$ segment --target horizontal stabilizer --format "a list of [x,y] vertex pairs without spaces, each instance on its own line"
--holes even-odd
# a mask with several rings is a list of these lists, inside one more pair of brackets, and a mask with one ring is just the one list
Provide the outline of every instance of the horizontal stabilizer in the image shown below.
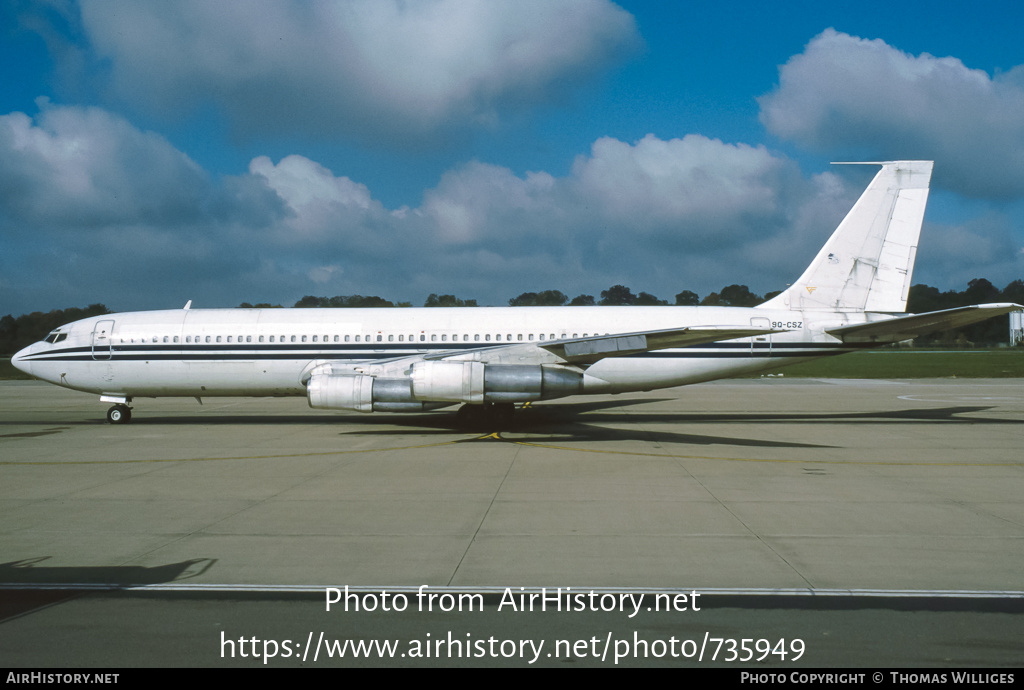
[[576,364],[592,363],[604,358],[626,356],[654,350],[689,346],[718,341],[776,333],[781,331],[763,328],[728,326],[709,326],[589,337],[558,340],[535,344],[568,362]]
[[893,318],[886,320],[831,329],[825,331],[847,343],[876,343],[897,342],[914,338],[924,334],[967,326],[1003,314],[1024,309],[1024,306],[1011,303],[975,305]]

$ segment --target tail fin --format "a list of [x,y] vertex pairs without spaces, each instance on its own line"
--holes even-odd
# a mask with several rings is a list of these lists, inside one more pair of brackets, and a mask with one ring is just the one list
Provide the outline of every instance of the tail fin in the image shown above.
[[919,236],[924,214],[933,161],[894,161],[879,163],[882,167],[860,198],[797,282],[782,293],[760,306],[766,308],[842,311],[905,312]]

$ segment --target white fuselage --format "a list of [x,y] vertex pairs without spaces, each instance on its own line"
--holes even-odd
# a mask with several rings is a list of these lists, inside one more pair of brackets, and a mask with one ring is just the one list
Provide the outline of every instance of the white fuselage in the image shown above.
[[618,333],[701,326],[749,326],[786,332],[683,348],[652,351],[633,356],[604,358],[586,368],[583,393],[608,393],[663,388],[768,370],[823,355],[839,354],[856,348],[824,333],[824,328],[864,322],[864,313],[801,312],[729,307],[523,307],[511,308],[264,309],[178,310],[118,313],[81,320],[62,327],[54,342],[37,342],[14,355],[14,364],[36,377],[72,389],[120,397],[197,396],[306,396],[303,374],[314,361],[369,363],[396,358]]

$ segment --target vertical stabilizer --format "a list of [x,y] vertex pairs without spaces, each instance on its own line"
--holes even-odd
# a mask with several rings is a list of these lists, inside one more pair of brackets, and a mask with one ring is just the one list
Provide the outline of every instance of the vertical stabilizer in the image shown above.
[[933,161],[895,161],[879,163],[882,167],[860,198],[797,282],[781,294],[760,306],[767,308],[842,311],[904,312],[906,305],[933,165]]

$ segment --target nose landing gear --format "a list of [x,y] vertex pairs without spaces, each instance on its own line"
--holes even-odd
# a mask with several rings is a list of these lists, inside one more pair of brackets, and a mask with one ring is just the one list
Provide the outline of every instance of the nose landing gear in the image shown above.
[[112,424],[127,424],[131,419],[131,409],[125,404],[116,404],[107,410],[106,417],[108,422]]

